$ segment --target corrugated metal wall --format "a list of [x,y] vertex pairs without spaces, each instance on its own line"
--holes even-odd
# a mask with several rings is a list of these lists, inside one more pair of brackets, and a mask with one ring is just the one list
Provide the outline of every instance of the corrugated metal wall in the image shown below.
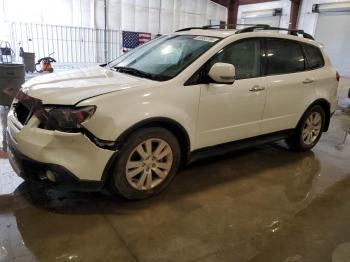
[[[37,59],[55,52],[54,57],[61,63],[98,63],[105,62],[104,55],[104,17],[104,0],[82,0],[78,1],[70,0],[33,0],[36,4],[31,4],[26,0],[0,0],[3,4],[4,17],[7,21],[5,33],[0,32],[1,40],[10,40],[12,47],[18,52],[20,42],[26,52],[35,52]],[[227,21],[227,8],[208,0],[107,0],[107,29],[106,33],[107,51],[107,61],[115,58],[121,54],[121,30],[143,32],[168,34],[180,28],[192,26],[202,26],[208,24],[210,20],[217,21]]]
[[[18,52],[20,43],[26,52],[34,52],[37,58],[48,56],[49,54],[54,52],[53,56],[59,63],[100,63],[104,62],[104,30],[100,29],[96,29],[79,27],[74,27],[25,23],[10,23],[11,40],[11,44]],[[120,55],[120,35],[119,31],[113,30],[106,30],[107,53],[108,61]]]

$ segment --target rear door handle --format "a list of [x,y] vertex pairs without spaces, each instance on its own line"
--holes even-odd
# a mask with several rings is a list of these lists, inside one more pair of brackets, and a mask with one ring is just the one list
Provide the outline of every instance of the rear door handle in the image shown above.
[[252,92],[257,92],[265,90],[265,87],[257,85],[255,85],[250,89],[248,90]]
[[315,80],[307,78],[308,79],[306,79],[301,83],[305,84],[309,84],[314,82]]

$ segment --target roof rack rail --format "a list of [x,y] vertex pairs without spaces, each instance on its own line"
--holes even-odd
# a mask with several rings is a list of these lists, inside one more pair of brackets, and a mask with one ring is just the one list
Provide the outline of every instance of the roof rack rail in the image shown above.
[[[214,29],[218,28],[219,29],[230,29],[227,27],[240,26],[248,26],[248,27],[241,29],[238,30],[234,33],[236,34],[249,32],[253,32],[256,30],[271,30],[286,31],[290,34],[296,36],[299,34],[303,35],[303,37],[309,39],[314,40],[313,36],[309,34],[304,32],[304,30],[296,29],[290,29],[277,27],[273,27],[267,24],[220,24],[216,25],[208,25],[200,27],[190,27],[177,30],[176,32],[180,32],[187,31],[194,29],[199,29],[203,30]],[[227,28],[222,28],[222,27],[226,27]]]
[[309,39],[314,40],[313,36],[312,36],[309,34],[304,32],[304,30],[296,29],[291,29],[275,27],[272,27],[268,25],[257,25],[253,26],[241,29],[237,31],[236,32],[235,34],[250,32],[254,32],[256,30],[271,30],[286,31],[290,34],[296,36],[299,34],[303,35],[303,37]]
[[186,27],[188,28],[184,28],[174,31],[177,32],[188,31],[194,29],[205,29],[202,27]]
[[[218,24],[216,25],[207,25],[200,27],[191,27],[180,29],[174,32],[190,31],[188,30],[197,29],[205,30],[208,29],[232,29],[230,28],[227,27],[244,26],[248,26],[252,27],[259,26],[268,26],[270,25],[252,24]],[[231,28],[233,29],[235,28]],[[225,28],[222,28],[223,27]]]

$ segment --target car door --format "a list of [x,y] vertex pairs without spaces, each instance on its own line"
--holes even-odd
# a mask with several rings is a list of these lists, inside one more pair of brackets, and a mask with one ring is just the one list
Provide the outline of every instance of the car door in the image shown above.
[[207,72],[214,63],[220,62],[234,64],[236,71],[235,82],[231,84],[222,84],[216,83],[210,79],[205,83],[200,86],[201,90],[197,124],[197,135],[196,144],[197,148],[205,147],[255,136],[259,134],[260,124],[262,117],[265,103],[266,93],[266,78],[262,76],[262,68],[261,63],[263,59],[262,52],[262,43],[260,39],[256,38],[248,38],[230,44],[217,53],[206,65]]
[[267,80],[266,104],[260,131],[264,134],[294,128],[310,103],[314,100],[314,92],[315,80],[311,71],[306,70],[306,62],[300,42],[285,39],[275,38],[268,38],[266,41],[266,46],[267,68],[266,70]]

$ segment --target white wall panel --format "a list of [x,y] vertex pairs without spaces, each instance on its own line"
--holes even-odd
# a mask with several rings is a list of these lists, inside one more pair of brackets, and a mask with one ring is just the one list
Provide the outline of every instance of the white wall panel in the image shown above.
[[[4,14],[0,18],[0,20],[6,20],[10,22],[21,22],[45,24],[62,25],[84,27],[89,27],[93,25],[93,17],[94,11],[93,4],[93,0],[49,0],[51,1],[43,0],[2,0],[0,2],[4,8]],[[94,0],[99,1],[101,0]]]
[[[121,27],[121,0],[109,0],[107,3],[107,21],[108,29],[115,30],[119,30]],[[103,19],[103,15],[101,15],[102,20]],[[104,28],[102,27],[97,27],[100,28]]]
[[298,27],[315,36],[315,40],[322,42],[334,65],[341,74],[346,76],[350,76],[350,64],[348,58],[350,54],[348,44],[350,40],[350,34],[349,30],[350,26],[350,12],[342,12],[326,13],[322,14],[312,13],[312,8],[313,4],[317,4],[341,2],[348,2],[348,0],[309,0],[307,1],[303,1],[300,12],[298,23]]
[[196,26],[195,24],[196,18],[196,14],[190,13],[184,13],[184,18],[185,22],[184,23],[184,27],[190,27],[194,25]]
[[174,22],[173,11],[174,10],[161,10],[161,17],[160,32],[161,34],[165,34],[173,31]]
[[223,20],[226,21],[227,19],[227,12],[227,8],[223,7],[224,6],[219,6],[218,9],[218,19],[219,17],[222,21],[223,19],[221,18],[226,18],[226,19]]
[[214,20],[216,16],[216,4],[214,2],[210,1],[208,1],[207,4],[207,19]]
[[[282,0],[278,1],[274,1],[262,3],[254,4],[243,5],[239,6],[237,17],[237,23],[244,23],[243,19],[242,18],[242,14],[243,12],[256,11],[267,9],[283,8],[282,9],[282,15],[280,18],[279,26],[281,27],[288,28],[289,26],[290,12],[291,4],[290,0]],[[309,0],[305,1],[302,2],[308,2]],[[275,18],[274,22],[275,24],[276,20]]]
[[326,50],[333,64],[340,73],[342,75],[350,76],[350,59],[349,61],[350,53],[349,43],[350,39],[350,12],[331,12],[329,13],[323,13],[319,15],[317,22],[315,34],[315,39],[320,42],[324,44]]
[[149,0],[149,8],[155,8],[159,9],[160,7],[161,0]]
[[173,30],[178,29],[176,28],[180,28],[181,9],[181,0],[174,0],[174,5],[173,22]]
[[200,0],[196,0],[196,9],[195,9],[197,14],[205,15],[207,11],[207,1]]
[[192,14],[196,13],[196,1],[190,1],[182,0],[182,11],[188,13],[192,13]]
[[160,27],[160,33],[163,34],[168,33],[166,32],[171,32],[173,31],[174,23],[174,17],[175,1],[173,0],[163,0],[160,2],[161,6],[161,15],[160,22],[161,20]]
[[135,29],[135,0],[122,0],[121,7],[122,11],[121,18],[121,26],[123,30],[130,31],[134,31]]
[[135,5],[139,7],[149,8],[150,1],[148,0],[135,0]]
[[268,17],[259,17],[245,18],[241,20],[245,23],[243,24],[266,24],[270,25],[274,27],[279,27],[280,25],[280,16],[270,16]]
[[[120,30],[141,31],[150,32],[154,34],[160,33],[164,34],[173,32],[175,30],[185,27],[206,25],[210,19],[227,21],[227,9],[209,0],[107,0],[107,28],[113,30]],[[104,9],[104,0],[0,0],[0,2],[4,8],[3,14],[0,18],[0,23],[7,19],[8,21],[58,25],[104,29],[105,25]]]
[[302,5],[300,10],[298,22],[298,27],[313,35],[314,35],[316,28],[316,26],[318,15],[317,13],[312,13],[312,8],[313,4],[331,3],[334,2],[346,2],[350,0],[308,0],[306,1],[302,1]]
[[[99,28],[104,28],[105,19],[104,18],[104,0],[95,0],[94,3],[95,10],[94,15],[94,23],[90,26],[94,27]],[[114,3],[114,0],[113,1]]]
[[[140,32],[148,32],[149,28],[149,9],[147,5],[147,7],[141,6],[137,6],[136,4],[135,11],[135,31]],[[145,2],[147,2],[146,0]]]
[[201,14],[197,14],[199,15],[195,15],[195,24],[199,26],[206,25],[208,24],[208,22],[206,18],[206,15],[204,14],[205,15]]
[[174,0],[163,0],[159,3],[161,3],[161,9],[166,10],[173,10],[174,8]]
[[[42,23],[42,10],[44,6],[46,4],[39,0],[28,1],[18,0],[3,0],[4,11],[4,15],[3,19],[6,21],[16,21],[29,22]],[[38,7],[40,8],[33,8],[33,6]],[[53,9],[49,9],[47,10],[51,10]],[[27,11],[30,10],[30,12]]]
[[215,3],[211,1],[208,1],[207,3],[206,20],[206,24],[209,24],[209,20],[214,21],[215,21],[214,24],[218,24],[221,21],[227,21],[227,8],[226,8],[223,6]]
[[149,9],[149,26],[147,32],[149,32],[153,34],[158,34],[160,31],[160,24],[159,17],[160,19],[159,9],[151,8],[153,9]]

